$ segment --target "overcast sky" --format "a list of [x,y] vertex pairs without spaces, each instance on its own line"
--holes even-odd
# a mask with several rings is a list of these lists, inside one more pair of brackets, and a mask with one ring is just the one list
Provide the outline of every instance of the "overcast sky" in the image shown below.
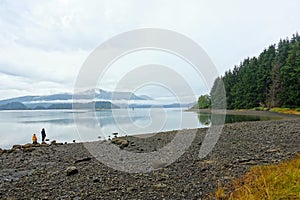
[[[173,0],[166,1],[162,0],[88,0],[84,1],[76,0],[52,0],[44,1],[26,0],[22,1],[16,0],[0,0],[0,99],[26,95],[43,95],[61,92],[72,92],[77,75],[82,65],[90,53],[99,45],[111,37],[126,31],[142,28],[158,28],[172,30],[185,35],[199,44],[212,59],[221,75],[248,56],[256,56],[266,47],[279,41],[279,39],[288,37],[300,30],[300,0],[254,0],[250,1],[230,0],[223,1],[211,0],[189,0],[185,1]],[[198,95],[210,90],[194,77],[191,77],[190,84]],[[102,84],[103,89],[112,89],[112,83],[123,75],[116,73],[118,68],[116,63],[115,71],[106,84]],[[155,53],[150,53],[147,59],[140,63],[141,57],[131,59],[133,63],[145,64],[150,63],[149,58],[157,58]],[[183,68],[184,63],[176,62],[177,58],[169,58],[173,61],[162,64],[177,65],[177,69]],[[164,90],[155,90],[160,92],[163,99]],[[160,59],[169,55],[160,54]],[[130,64],[130,59],[121,62]],[[147,91],[151,94],[149,87]],[[188,74],[183,78],[188,78]]]

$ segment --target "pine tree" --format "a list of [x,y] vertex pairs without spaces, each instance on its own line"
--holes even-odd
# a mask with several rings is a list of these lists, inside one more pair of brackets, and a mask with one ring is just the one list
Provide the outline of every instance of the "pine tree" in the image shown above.
[[300,44],[297,40],[297,38],[294,38],[291,43],[290,48],[290,49],[286,63],[286,65],[281,68],[280,72],[282,79],[283,90],[281,92],[280,97],[282,101],[283,106],[286,107],[294,108],[300,105],[300,52]]
[[[300,37],[297,32],[290,40],[286,39],[280,40],[276,49],[276,45],[271,45],[266,49],[257,57],[247,58],[232,70],[227,71],[223,77],[218,77],[215,81],[210,93],[212,106],[222,107],[226,102],[229,109],[248,108],[253,108],[259,106],[272,108],[273,107],[288,107],[293,108],[300,107]],[[226,93],[226,100],[222,99],[223,93]],[[221,89],[225,86],[225,90]]]
[[214,82],[210,95],[211,97],[211,107],[215,109],[226,109],[226,97],[224,85],[222,79],[222,77],[218,77]]

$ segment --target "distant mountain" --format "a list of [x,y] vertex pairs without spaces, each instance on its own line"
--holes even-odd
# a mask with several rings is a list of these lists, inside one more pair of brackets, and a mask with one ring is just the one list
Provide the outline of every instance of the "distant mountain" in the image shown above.
[[[64,93],[60,94],[56,94],[44,96],[25,96],[8,99],[0,101],[0,110],[18,110],[35,109],[39,110],[44,109],[72,109],[73,95],[68,93]],[[75,107],[80,109],[89,108],[103,109],[104,108],[119,108],[119,106],[113,104],[111,101],[130,100],[138,101],[147,100],[151,100],[152,98],[145,96],[139,96],[133,93],[129,92],[115,92],[107,91],[100,89],[96,89],[94,90],[88,90],[75,95],[74,96],[78,103],[75,104]],[[83,101],[82,103],[79,101]]]
[[0,110],[26,110],[27,108],[25,105],[19,102],[11,102],[1,105],[0,106]]
[[119,107],[115,105],[110,102],[106,101],[102,101],[100,102],[82,103],[78,103],[74,104],[70,103],[65,103],[53,104],[46,109],[73,109],[71,108],[80,109],[114,109],[119,108]]
[[[113,92],[107,91],[100,89],[94,90],[87,90],[83,92],[78,93],[74,96],[68,93],[56,94],[44,96],[25,96],[3,100],[0,101],[0,110],[34,110],[57,109],[73,109],[71,108],[80,109],[104,109],[127,108],[168,108],[191,107],[196,103],[186,104],[181,104],[172,102],[168,103],[160,103],[146,95],[139,96],[133,93],[129,92]],[[73,96],[75,100],[76,98],[76,103],[73,103]]]
[[114,91],[114,92],[102,90],[103,89],[97,89],[93,90],[89,90],[79,93],[75,95],[76,99],[90,99],[90,97],[94,97],[95,99],[108,100],[148,100],[152,100],[152,98],[148,96],[144,95],[143,96],[139,96],[133,93],[129,92],[122,92]]
[[[141,96],[137,96],[136,94],[129,92],[116,92],[106,91],[101,89],[97,89],[95,90],[89,90],[79,93],[75,95],[76,99],[90,99],[92,95],[93,98],[97,100],[109,100],[107,101],[116,100],[153,100],[150,97],[145,95]],[[25,96],[19,97],[3,100],[0,101],[0,105],[1,105],[12,102],[21,102],[27,104],[25,103],[37,102],[56,101],[60,101],[73,100],[73,94],[65,93],[61,93],[63,94],[56,94],[44,96]]]

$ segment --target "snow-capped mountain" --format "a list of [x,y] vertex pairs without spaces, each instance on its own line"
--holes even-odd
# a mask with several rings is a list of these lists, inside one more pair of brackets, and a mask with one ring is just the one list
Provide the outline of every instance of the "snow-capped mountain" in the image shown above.
[[119,107],[113,104],[114,101],[139,101],[152,99],[147,96],[139,96],[133,93],[129,92],[106,91],[101,89],[96,89],[94,90],[87,90],[83,92],[79,93],[75,95],[68,93],[57,94],[42,96],[25,96],[13,98],[8,99],[0,101],[0,110],[7,109],[11,110],[12,109],[72,109],[73,98],[80,107],[84,108],[89,107],[88,105],[94,104],[96,108],[115,108]]

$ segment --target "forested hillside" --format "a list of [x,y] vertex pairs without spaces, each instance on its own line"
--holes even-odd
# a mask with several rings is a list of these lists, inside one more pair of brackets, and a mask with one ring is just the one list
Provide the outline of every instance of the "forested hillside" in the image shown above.
[[[284,107],[293,108],[300,107],[300,38],[297,32],[291,39],[281,39],[277,45],[271,45],[266,49],[257,57],[247,58],[242,61],[239,66],[235,66],[232,70],[227,71],[224,76],[218,77],[215,81],[210,93],[210,96],[213,101],[220,100],[220,93],[218,89],[221,81],[223,81],[226,93],[226,101],[228,109],[263,107],[271,108],[276,107]],[[199,102],[199,106],[201,109],[200,100]],[[203,101],[203,97],[200,97]]]

